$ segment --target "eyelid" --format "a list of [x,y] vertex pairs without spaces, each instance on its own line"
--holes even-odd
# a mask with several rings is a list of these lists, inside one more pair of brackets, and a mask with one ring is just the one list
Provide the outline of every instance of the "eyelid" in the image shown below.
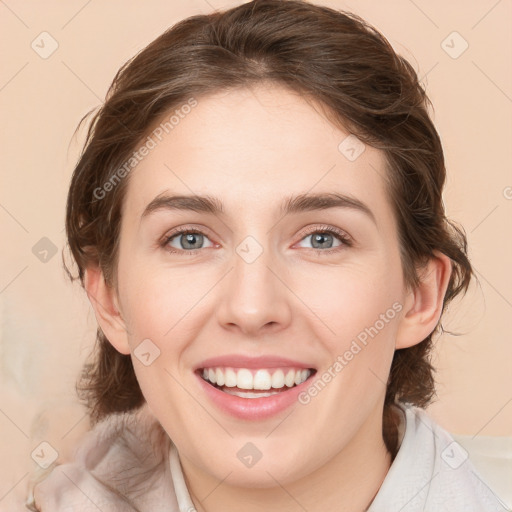
[[319,232],[322,233],[331,233],[336,235],[344,241],[348,243],[348,242],[353,243],[352,237],[345,231],[339,228],[333,226],[327,225],[322,225],[318,226],[313,226],[306,228],[306,231],[302,233],[299,241],[306,236]]
[[[160,239],[159,244],[162,248],[167,248],[167,244],[174,238],[181,234],[185,233],[189,233],[200,234],[209,238],[211,238],[208,229],[201,227],[196,227],[193,225],[186,225],[184,226],[180,226],[168,232]],[[174,249],[171,251],[167,249],[169,252],[178,253],[183,253],[194,254],[199,251],[204,249],[186,250],[178,250]],[[219,245],[212,241],[211,241],[213,245]]]
[[[328,225],[315,225],[307,227],[300,235],[300,239],[294,245],[300,242],[306,237],[315,233],[328,233],[337,237],[341,241],[342,245],[336,248],[322,249],[308,248],[317,253],[332,253],[337,252],[345,247],[351,247],[354,243],[353,238],[345,231],[336,227]],[[170,253],[178,253],[194,255],[198,252],[209,248],[205,248],[190,250],[178,249],[169,250],[167,245],[172,239],[181,234],[186,233],[196,233],[210,238],[207,229],[202,227],[195,227],[192,225],[185,225],[174,229],[169,233],[165,234],[162,238],[160,245]],[[215,242],[211,241],[213,245],[217,245]]]

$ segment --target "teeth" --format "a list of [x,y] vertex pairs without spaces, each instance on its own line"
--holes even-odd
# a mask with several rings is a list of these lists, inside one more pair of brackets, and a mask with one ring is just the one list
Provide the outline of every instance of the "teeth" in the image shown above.
[[285,384],[287,387],[291,387],[294,385],[295,377],[295,371],[293,370],[289,370],[285,378]]
[[[258,370],[254,376],[253,380],[253,384],[252,389],[266,390],[271,389],[272,385],[272,379],[268,371],[262,370]],[[283,386],[278,386],[281,387]]]
[[224,391],[228,394],[244,398],[260,398],[267,397],[280,393],[277,391],[266,392],[260,393],[256,393],[248,391],[236,391],[230,388],[224,388],[226,389]]
[[278,389],[284,387],[285,381],[284,377],[284,373],[282,370],[278,369],[272,376],[271,380],[271,384],[272,388],[276,388]]
[[223,386],[225,381],[223,372],[218,368],[216,370],[216,384],[219,386]]
[[253,376],[249,369],[240,369],[237,373],[237,387],[241,389],[255,389],[253,386]]
[[233,369],[227,369],[224,374],[225,380],[224,385],[228,387],[236,387],[237,385],[237,375]]
[[[206,380],[221,387],[234,388],[234,387],[245,390],[262,390],[281,389],[285,387],[292,387],[300,384],[306,380],[311,375],[311,371],[306,369],[286,369],[274,368],[269,370],[265,369],[252,370],[243,368],[239,369],[217,367],[213,368],[203,369],[202,376]],[[270,396],[271,392],[267,394],[258,394],[259,397],[264,396]],[[229,394],[236,394],[234,390]]]

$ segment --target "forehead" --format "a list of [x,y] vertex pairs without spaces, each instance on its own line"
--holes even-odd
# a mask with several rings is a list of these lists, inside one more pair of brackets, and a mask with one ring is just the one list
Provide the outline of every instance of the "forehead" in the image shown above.
[[[126,213],[140,218],[149,202],[164,192],[183,195],[206,195],[221,198],[225,214],[237,216],[255,204],[261,209],[281,208],[283,198],[306,193],[338,192],[371,204],[378,217],[390,213],[384,184],[385,160],[383,152],[364,144],[344,129],[334,126],[326,117],[320,106],[307,101],[299,94],[279,86],[257,86],[248,88],[225,91],[197,98],[195,107],[181,110],[179,106],[159,120],[149,134],[154,146],[130,174],[125,204]],[[172,124],[165,124],[174,115]]]

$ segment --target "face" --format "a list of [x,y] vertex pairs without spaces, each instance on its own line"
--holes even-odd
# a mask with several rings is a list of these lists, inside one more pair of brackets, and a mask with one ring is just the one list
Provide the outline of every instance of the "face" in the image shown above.
[[[320,110],[286,89],[277,86],[229,91],[197,99],[197,104],[156,144],[131,173],[124,204],[119,249],[117,304],[126,326],[126,339],[116,342],[116,349],[131,353],[138,381],[150,408],[177,446],[184,465],[218,480],[263,487],[296,480],[326,465],[332,458],[362,447],[371,438],[382,445],[381,426],[383,398],[406,294],[400,259],[396,223],[384,185],[385,161],[382,151],[358,145],[342,130],[331,124]],[[207,196],[209,207],[183,199],[172,201],[171,196]],[[327,195],[323,202],[308,197]]]

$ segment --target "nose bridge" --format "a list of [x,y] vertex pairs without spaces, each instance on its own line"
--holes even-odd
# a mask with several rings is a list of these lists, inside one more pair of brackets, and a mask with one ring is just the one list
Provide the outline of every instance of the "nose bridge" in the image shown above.
[[269,241],[270,237],[264,233],[256,236],[252,235],[246,236],[234,249],[232,261],[232,270],[229,274],[228,281],[218,311],[218,320],[225,325],[234,324],[247,333],[255,333],[266,326],[279,324],[282,326],[288,322],[290,317],[289,305],[287,299],[286,288],[283,283],[276,275],[279,271],[276,267],[278,259],[274,257]]

